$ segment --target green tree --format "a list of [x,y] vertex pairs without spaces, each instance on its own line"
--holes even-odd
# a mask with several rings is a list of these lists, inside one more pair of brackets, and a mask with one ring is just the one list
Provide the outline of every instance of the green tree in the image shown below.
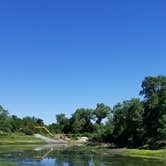
[[13,132],[18,131],[20,131],[22,127],[23,123],[22,125],[22,119],[17,117],[18,116],[13,115],[12,117],[11,115],[11,122],[12,130]]
[[104,140],[106,142],[113,142],[113,134],[115,126],[114,127],[113,117],[111,116],[107,118],[109,119],[108,120],[105,125]]
[[101,104],[97,104],[97,106],[95,110],[94,109],[94,114],[97,120],[96,121],[97,124],[101,124],[102,120],[106,118],[111,112],[111,108],[110,107],[105,105],[102,103]]
[[37,126],[43,126],[44,125],[43,120],[38,118],[32,117],[26,116],[28,117],[24,117],[22,120],[22,131],[26,134],[31,135],[35,132],[34,127]]
[[10,119],[11,120],[9,116],[8,111],[3,108],[4,107],[0,106],[0,130],[3,131],[7,131],[5,132],[11,131],[11,124],[10,121],[11,123]]
[[143,144],[142,140],[144,132],[143,131],[143,117],[144,109],[142,104],[140,100],[138,99],[131,99],[133,100],[125,101],[121,104],[121,103],[116,104],[113,110],[114,111],[114,115],[113,119],[115,128],[114,129],[114,137],[115,143],[116,143],[121,146],[139,146]]
[[141,96],[142,94],[146,100],[150,99],[154,93],[155,94],[156,94],[160,92],[166,88],[166,77],[164,76],[160,76],[154,77],[148,76],[150,77],[145,77],[144,81],[142,83],[142,90],[140,92]]
[[107,122],[104,124],[100,124],[96,123],[94,124],[95,130],[95,132],[91,134],[91,139],[92,141],[101,142],[112,142],[113,140],[113,136],[114,126],[112,117],[109,117]]
[[142,84],[142,89],[140,93],[140,94],[144,96],[144,105],[145,109],[144,118],[144,128],[146,135],[146,139],[147,143],[152,145],[156,143],[158,141],[166,138],[166,124],[165,126],[166,120],[166,77],[164,76],[158,76],[156,77],[146,77]]
[[57,123],[55,124],[58,126],[55,126],[59,129],[55,129],[58,131],[56,132],[63,133],[69,133],[70,131],[70,123],[69,119],[64,115],[66,114],[58,114],[57,116],[56,114],[56,119]]
[[80,108],[82,109],[77,109],[75,113],[73,114],[71,118],[71,123],[72,131],[73,133],[77,133],[92,132],[93,131],[93,127],[92,120],[94,120],[93,110],[92,109],[88,109]]

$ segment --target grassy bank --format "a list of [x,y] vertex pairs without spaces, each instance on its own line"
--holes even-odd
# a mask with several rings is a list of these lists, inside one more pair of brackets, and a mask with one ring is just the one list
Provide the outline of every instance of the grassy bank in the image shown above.
[[122,153],[121,155],[126,156],[134,157],[145,158],[149,158],[156,159],[165,160],[166,162],[166,149],[160,150],[146,150],[130,149],[125,149]]
[[16,166],[16,164],[6,161],[1,161],[0,166]]
[[1,134],[0,137],[0,145],[14,145],[21,144],[25,145],[30,144],[44,144],[44,142],[42,140],[38,139],[33,136],[29,136],[22,133],[3,133],[5,134]]
[[117,156],[130,157],[146,159],[154,159],[161,160],[166,162],[166,149],[158,150],[148,150],[130,149],[124,149],[126,148],[120,149],[112,149],[108,147],[104,147],[99,145],[100,146],[90,146],[82,145],[84,146],[75,147],[77,146],[72,146],[68,148],[68,151],[73,151],[73,150],[77,152],[78,153],[87,152],[91,154],[104,154],[102,155],[110,157],[113,156]]
[[[86,145],[78,146],[75,144],[71,144],[67,149],[67,150],[71,151],[75,150],[77,153],[87,152],[93,153],[95,154],[99,154],[101,153],[107,156],[117,155],[122,156],[129,157],[148,158],[154,159],[165,160],[166,162],[166,149],[158,150],[147,150],[129,149],[112,149],[108,147],[110,146],[100,146],[102,145],[94,146]],[[0,135],[0,151],[11,151],[12,148],[11,147],[15,145],[20,145],[22,146],[18,146],[17,149],[20,148],[20,150],[26,148],[30,148],[34,145],[40,145],[45,144],[42,140],[38,139],[33,136],[29,136],[22,133],[5,133]]]

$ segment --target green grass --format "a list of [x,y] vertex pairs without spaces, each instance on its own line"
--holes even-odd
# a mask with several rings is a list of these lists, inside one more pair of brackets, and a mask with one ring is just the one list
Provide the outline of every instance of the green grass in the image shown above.
[[0,145],[11,145],[24,144],[22,145],[31,144],[44,144],[44,142],[38,139],[33,136],[29,136],[22,133],[4,133],[6,134],[1,134],[0,137]]
[[10,162],[2,162],[1,161],[0,166],[16,166],[16,165]]
[[31,150],[40,146],[43,146],[41,145],[27,144],[25,145],[0,145],[0,156],[1,154],[1,153],[16,152],[22,152],[26,150]]
[[[102,151],[107,155],[117,155],[129,157],[148,158],[154,159],[165,160],[166,162],[166,149],[158,150],[148,150],[130,149],[111,149],[107,147],[96,146],[82,145],[81,147],[77,148],[83,151],[88,151],[91,153],[98,153],[101,151]],[[11,147],[15,145],[20,145],[16,148],[19,149],[20,147],[20,150],[26,146],[26,148],[30,148],[35,145],[38,145],[45,144],[42,140],[38,139],[33,136],[29,136],[22,133],[5,133],[0,135],[0,152],[5,150],[9,150],[10,152],[13,148]],[[0,162],[0,166],[2,165]],[[7,148],[8,147],[10,148]]]
[[147,150],[131,149],[128,149],[124,150],[121,154],[121,155],[126,156],[132,157],[147,158],[155,159],[166,160],[166,150],[162,149],[164,150]]
[[81,149],[85,151],[88,151],[92,153],[97,154],[102,152],[107,156],[113,156],[115,155],[127,157],[132,157],[148,159],[156,159],[164,161],[166,161],[166,149],[158,150],[147,150],[131,149],[110,149],[109,147],[95,146],[82,146],[78,148]]

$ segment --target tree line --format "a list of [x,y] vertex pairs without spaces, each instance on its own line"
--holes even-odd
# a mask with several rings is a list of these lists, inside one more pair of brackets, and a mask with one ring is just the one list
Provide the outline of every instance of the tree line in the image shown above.
[[[143,80],[140,92],[140,94],[143,98],[142,100],[139,98],[135,98],[118,103],[112,108],[102,103],[97,104],[95,109],[86,108],[82,108],[78,109],[72,114],[70,118],[64,114],[60,114],[56,115],[56,122],[46,126],[54,133],[77,134],[85,134],[94,142],[99,142],[112,143],[118,147],[138,147],[155,149],[160,148],[166,144],[166,76],[158,76],[156,77],[147,77]],[[32,133],[35,131],[30,129],[35,125],[44,125],[43,120],[37,118],[31,117],[19,118],[15,116],[9,116],[7,111],[0,107],[0,131],[21,131],[27,133]]]
[[10,116],[7,110],[5,110],[1,105],[0,107],[0,134],[3,134],[5,132],[22,132],[28,135],[32,135],[35,131],[34,130],[34,126],[40,125],[44,125],[44,123],[42,119],[33,117],[28,117],[20,118],[15,115]]

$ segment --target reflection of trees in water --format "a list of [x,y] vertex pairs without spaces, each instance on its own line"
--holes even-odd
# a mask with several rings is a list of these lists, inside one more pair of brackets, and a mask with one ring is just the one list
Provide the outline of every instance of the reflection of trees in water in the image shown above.
[[106,157],[94,156],[90,157],[82,155],[74,155],[76,156],[70,155],[65,155],[67,156],[62,155],[60,156],[56,156],[55,165],[56,166],[64,166],[66,163],[66,166],[123,166],[121,165],[126,166],[165,166],[165,164],[158,160],[146,159],[133,158],[119,157]]
[[133,158],[121,157],[111,157],[95,156],[97,155],[92,156],[82,155],[84,154],[78,155],[73,155],[67,154],[69,155],[64,155],[60,154],[62,155],[56,156],[55,166],[64,166],[66,162],[67,163],[66,166],[123,166],[121,165],[126,166],[164,166],[166,165],[165,163],[158,160],[146,159]]
[[69,152],[64,151],[62,152],[55,152],[55,151],[49,155],[52,158],[56,158],[55,162],[55,166],[64,166],[66,163],[66,166],[123,166],[145,166],[165,166],[165,164],[158,160],[153,160],[133,158],[121,157],[106,156],[101,154],[102,155],[95,155],[87,153],[78,153],[77,155],[77,151]]
[[130,158],[117,156],[105,155],[101,152],[101,153],[96,155],[88,151],[76,149],[69,149],[55,150],[48,148],[47,149],[38,151],[30,150],[22,152],[17,152],[7,153],[1,154],[1,158],[3,158],[3,160],[10,160],[14,159],[16,161],[24,163],[30,163],[31,165],[40,164],[42,163],[44,158],[45,158],[45,162],[47,162],[47,159],[51,159],[52,161],[50,166],[123,166],[165,166],[166,164],[158,160],[154,160],[150,159],[151,160],[146,159]]
[[89,166],[90,160],[91,162],[91,157],[87,155],[80,154],[76,154],[74,151],[74,153],[70,152],[71,153],[61,152],[53,152],[55,153],[51,153],[52,158],[54,156],[56,159],[55,163],[57,163],[54,165],[63,166],[64,166],[65,163],[67,163],[67,166],[75,166],[73,165],[80,166]]

